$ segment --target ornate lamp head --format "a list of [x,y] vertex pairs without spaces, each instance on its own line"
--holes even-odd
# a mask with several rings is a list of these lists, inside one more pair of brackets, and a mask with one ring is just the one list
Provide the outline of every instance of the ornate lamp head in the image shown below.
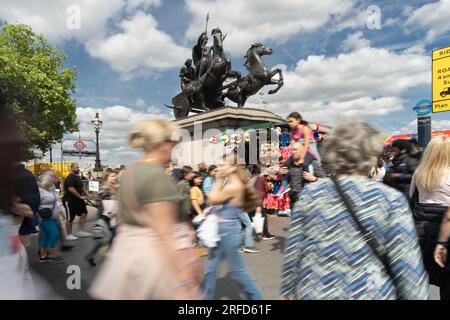
[[91,122],[94,128],[94,129],[99,130],[100,130],[103,124],[103,121],[100,120],[98,113],[96,113],[95,117]]

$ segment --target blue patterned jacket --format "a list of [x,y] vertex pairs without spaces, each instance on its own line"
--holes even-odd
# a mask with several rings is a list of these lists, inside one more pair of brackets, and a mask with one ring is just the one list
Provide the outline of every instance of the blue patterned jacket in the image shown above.
[[350,176],[339,178],[340,185],[354,208],[357,216],[365,228],[372,231],[381,247],[377,251],[385,255],[392,271],[395,275],[394,280],[388,276],[382,263],[373,255],[339,196],[331,180],[326,178],[308,185],[303,191],[293,210],[292,219],[283,259],[281,296],[300,299],[430,299],[430,292],[428,278],[423,263],[411,212],[405,196],[399,192],[381,183],[372,181],[363,177]]

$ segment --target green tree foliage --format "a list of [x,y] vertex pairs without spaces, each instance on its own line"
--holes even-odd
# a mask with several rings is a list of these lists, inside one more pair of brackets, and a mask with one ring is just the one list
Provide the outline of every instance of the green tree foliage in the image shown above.
[[69,96],[75,89],[76,72],[74,68],[64,68],[64,63],[67,58],[65,54],[52,45],[41,35],[34,33],[30,27],[25,25],[16,25],[5,23],[0,28],[0,90],[4,91],[7,102],[7,107],[19,125],[25,145],[24,161],[35,157],[34,151],[38,150],[44,153],[48,150],[51,144],[62,140],[64,133],[73,131],[77,129],[76,118],[76,101]]

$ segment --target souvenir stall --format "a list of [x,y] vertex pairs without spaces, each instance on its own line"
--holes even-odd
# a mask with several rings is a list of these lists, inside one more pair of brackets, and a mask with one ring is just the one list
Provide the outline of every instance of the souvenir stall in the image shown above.
[[[246,160],[246,164],[250,164],[248,152],[250,143],[256,143],[251,139],[256,139],[257,153],[257,163],[261,165],[261,170],[265,179],[265,197],[263,200],[263,207],[266,212],[270,214],[276,214],[282,216],[290,216],[290,210],[291,200],[287,193],[279,194],[281,186],[282,179],[279,173],[280,166],[291,156],[291,138],[287,124],[274,127],[269,125],[257,127],[247,127],[236,130],[227,131],[210,138],[210,143],[215,144],[222,144],[229,148],[238,147],[245,147]],[[315,131],[315,134],[326,134],[330,129],[322,125],[314,124],[310,124],[311,129]]]

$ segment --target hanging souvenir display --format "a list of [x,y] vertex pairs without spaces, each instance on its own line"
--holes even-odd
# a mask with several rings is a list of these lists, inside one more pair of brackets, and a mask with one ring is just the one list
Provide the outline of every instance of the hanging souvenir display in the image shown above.
[[221,141],[223,144],[227,144],[228,143],[230,139],[228,135],[224,134],[223,136],[222,134]]
[[237,134],[233,133],[234,134],[231,134],[230,138],[230,142],[231,144],[235,144],[237,139]]
[[216,135],[212,137],[210,137],[209,142],[212,144],[217,144],[218,142],[218,136]]

